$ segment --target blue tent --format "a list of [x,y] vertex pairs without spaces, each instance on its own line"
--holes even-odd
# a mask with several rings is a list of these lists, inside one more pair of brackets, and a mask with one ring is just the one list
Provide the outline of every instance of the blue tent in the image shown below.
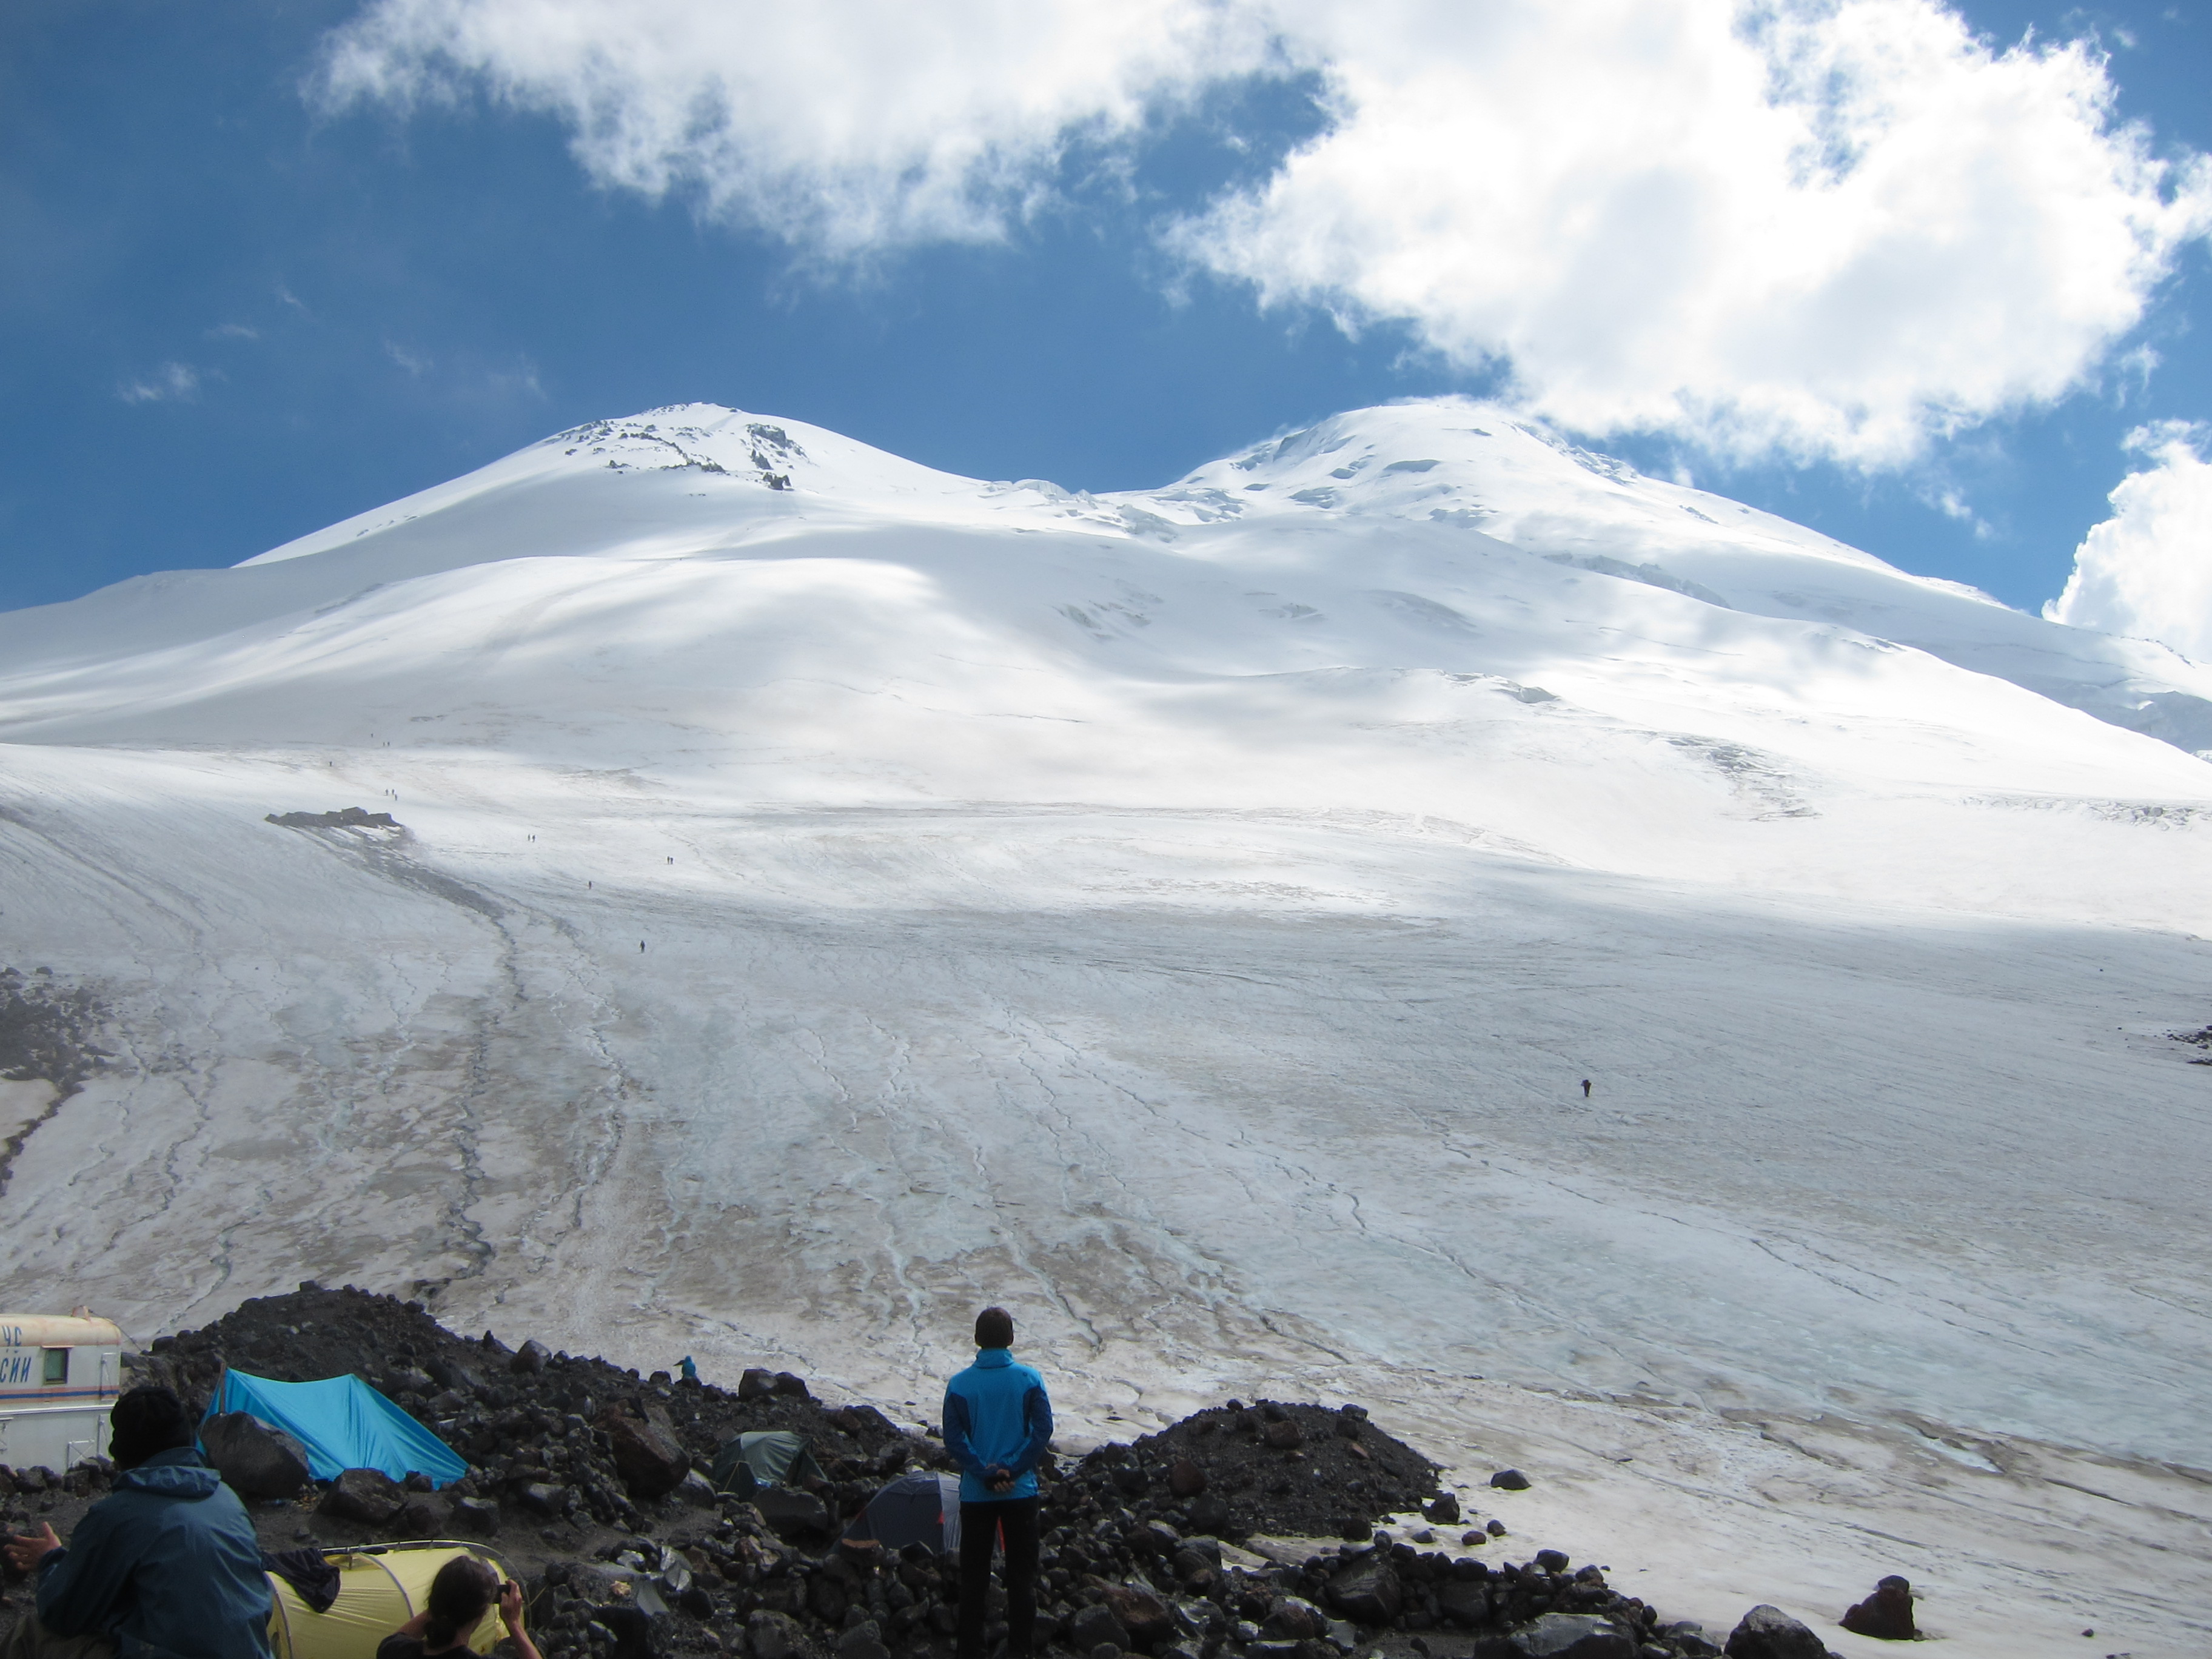
[[423,1473],[441,1487],[459,1479],[468,1472],[465,1460],[357,1376],[296,1383],[271,1381],[230,1370],[207,1415],[245,1411],[293,1435],[307,1451],[311,1474],[317,1480],[330,1480],[348,1468],[377,1468],[396,1480],[412,1472]]

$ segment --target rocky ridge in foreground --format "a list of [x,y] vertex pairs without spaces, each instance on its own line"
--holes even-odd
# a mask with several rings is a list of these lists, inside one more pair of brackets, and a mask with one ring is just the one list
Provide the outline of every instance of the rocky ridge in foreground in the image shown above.
[[[359,1470],[292,1492],[301,1471],[275,1453],[241,1463],[232,1481],[288,1487],[251,1494],[266,1548],[435,1537],[484,1538],[530,1589],[532,1629],[548,1659],[647,1659],[641,1643],[665,1653],[743,1652],[754,1659],[950,1659],[958,1599],[955,1566],[918,1549],[873,1562],[835,1547],[835,1528],[890,1477],[914,1468],[951,1468],[944,1447],[865,1405],[825,1406],[792,1375],[748,1370],[737,1390],[586,1358],[455,1335],[412,1301],[314,1285],[247,1303],[212,1326],[160,1339],[130,1362],[134,1381],[163,1382],[204,1407],[226,1365],[283,1382],[360,1374],[466,1458],[470,1474],[441,1492]],[[1335,1659],[1350,1653],[1474,1659],[1691,1659],[1721,1652],[1695,1626],[1674,1623],[1553,1549],[1516,1560],[1503,1523],[1475,1524],[1437,1484],[1437,1465],[1376,1427],[1360,1407],[1229,1401],[1130,1444],[1110,1443],[1046,1470],[1038,1645],[1085,1659]],[[714,1491],[703,1475],[730,1435],[758,1429],[791,1429],[808,1440],[828,1479],[815,1493],[766,1488],[750,1501]],[[56,1480],[44,1471],[0,1472],[0,1498],[13,1525],[49,1518],[62,1530],[106,1485],[96,1464]],[[1771,1608],[1759,1608],[1728,1642],[1731,1659],[1822,1659],[1819,1638]],[[1407,1538],[1376,1528],[1419,1507],[1427,1520]],[[991,1642],[1003,1640],[1003,1589],[993,1587]],[[2,1622],[28,1601],[19,1591],[0,1610]]]

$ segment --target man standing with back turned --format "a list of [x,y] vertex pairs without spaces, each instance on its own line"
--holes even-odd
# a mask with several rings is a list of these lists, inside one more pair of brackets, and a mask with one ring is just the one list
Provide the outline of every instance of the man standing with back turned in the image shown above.
[[1036,1468],[1048,1448],[1054,1424],[1042,1375],[1012,1358],[1012,1321],[1006,1310],[991,1306],[979,1315],[975,1327],[977,1359],[948,1383],[943,1410],[944,1443],[961,1467],[961,1540],[959,1616],[956,1659],[981,1659],[993,1552],[1001,1534],[1005,1540],[1009,1659],[1026,1659],[1033,1652],[1040,1504]]

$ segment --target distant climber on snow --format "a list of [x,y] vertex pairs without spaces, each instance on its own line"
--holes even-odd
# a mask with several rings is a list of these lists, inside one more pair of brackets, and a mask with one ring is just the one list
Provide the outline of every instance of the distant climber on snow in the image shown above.
[[1592,1085],[1591,1080],[1586,1078],[1581,1080],[1581,1088],[1583,1095],[1586,1099],[1590,1097]]

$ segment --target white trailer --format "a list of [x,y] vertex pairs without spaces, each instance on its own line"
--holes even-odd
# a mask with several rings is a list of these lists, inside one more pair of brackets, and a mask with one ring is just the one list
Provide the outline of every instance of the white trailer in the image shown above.
[[58,1473],[107,1452],[108,1416],[118,1391],[123,1334],[118,1326],[81,1310],[74,1316],[0,1316],[0,1463],[20,1468],[41,1466]]

